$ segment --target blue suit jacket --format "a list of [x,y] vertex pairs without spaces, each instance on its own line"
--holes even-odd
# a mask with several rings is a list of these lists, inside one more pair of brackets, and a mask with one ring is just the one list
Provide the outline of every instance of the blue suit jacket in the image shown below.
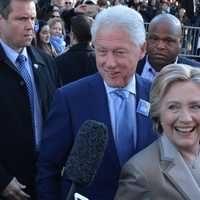
[[[107,147],[100,167],[93,182],[89,187],[83,188],[77,188],[77,191],[91,200],[113,200],[118,184],[118,180],[121,168],[119,163],[112,131],[107,97],[105,87],[102,79],[98,73],[65,86],[57,91],[47,122],[45,130],[43,142],[42,141],[38,165],[38,177],[37,182],[38,196],[38,200],[56,200],[60,199],[60,185],[58,182],[62,179],[60,176],[61,170],[67,159],[69,153],[73,144],[74,138],[83,122],[87,120],[94,120],[102,122],[108,127],[109,139]],[[151,121],[145,116],[137,112],[137,149],[132,153],[134,154],[153,142],[157,136],[152,131]],[[138,104],[139,99],[148,100],[149,95],[150,83],[137,75],[136,77],[136,104]],[[65,191],[68,191],[69,185],[64,184],[65,186]],[[63,181],[67,184],[67,179]]]

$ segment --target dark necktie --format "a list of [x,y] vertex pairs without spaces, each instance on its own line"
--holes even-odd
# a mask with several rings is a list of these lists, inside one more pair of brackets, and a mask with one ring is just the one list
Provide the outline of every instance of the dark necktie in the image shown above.
[[28,94],[29,97],[30,107],[33,119],[34,119],[34,99],[33,86],[30,74],[29,74],[25,64],[26,62],[26,57],[24,55],[20,54],[19,55],[16,60],[17,64],[17,68],[20,74],[24,80],[25,81]]

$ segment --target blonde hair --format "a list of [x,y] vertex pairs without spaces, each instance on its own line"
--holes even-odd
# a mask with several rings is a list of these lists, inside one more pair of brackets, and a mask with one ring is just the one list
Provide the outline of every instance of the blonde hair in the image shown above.
[[195,83],[200,85],[200,68],[195,68],[191,66],[183,64],[172,64],[165,66],[159,73],[153,82],[150,93],[150,104],[151,102],[150,114],[153,124],[154,131],[161,134],[163,131],[160,120],[160,108],[161,102],[165,95],[168,91],[170,87],[174,84],[178,82],[182,82],[191,81]]
[[48,20],[48,24],[51,29],[56,23],[60,23],[62,27],[62,32],[64,36],[65,34],[65,29],[63,20],[59,17],[54,17],[56,18],[51,18]]

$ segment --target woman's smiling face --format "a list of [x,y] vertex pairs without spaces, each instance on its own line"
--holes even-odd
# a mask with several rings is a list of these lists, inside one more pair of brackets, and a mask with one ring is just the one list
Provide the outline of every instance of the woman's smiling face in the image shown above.
[[200,136],[200,85],[191,81],[179,82],[181,81],[173,83],[161,99],[160,112],[160,119],[163,130],[163,134],[164,134],[169,138],[172,143],[176,145],[180,152],[187,150],[192,151],[199,148]]

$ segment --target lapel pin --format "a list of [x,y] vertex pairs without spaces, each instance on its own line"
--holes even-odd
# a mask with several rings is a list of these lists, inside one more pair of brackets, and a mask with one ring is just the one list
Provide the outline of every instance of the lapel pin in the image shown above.
[[35,69],[38,69],[39,67],[39,65],[37,64],[35,64],[33,65]]
[[150,103],[142,99],[140,99],[137,107],[137,112],[143,115],[148,117],[150,109]]

